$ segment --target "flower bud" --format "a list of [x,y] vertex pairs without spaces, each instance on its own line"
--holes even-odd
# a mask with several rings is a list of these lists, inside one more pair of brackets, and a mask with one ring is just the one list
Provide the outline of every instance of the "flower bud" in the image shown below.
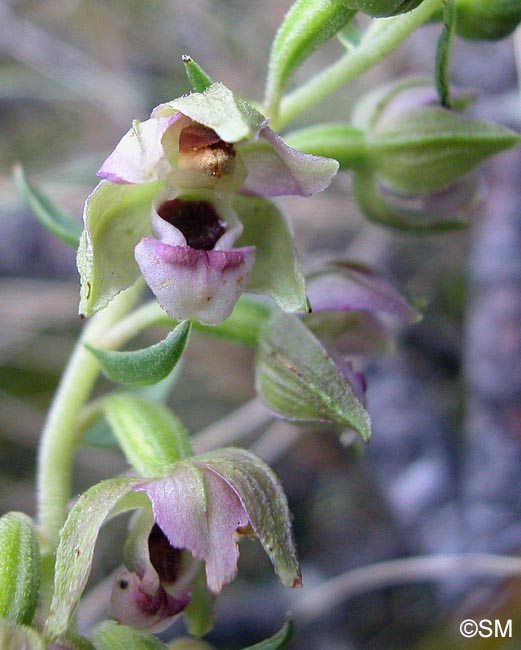
[[420,82],[401,82],[394,86],[385,87],[363,99],[355,111],[354,122],[367,129],[366,145],[367,159],[372,172],[385,187],[401,193],[415,195],[438,191],[449,186],[476,166],[487,157],[513,146],[519,141],[519,136],[505,127],[489,122],[467,118],[455,111],[442,107],[437,103],[435,91],[428,84]]
[[420,5],[423,0],[347,0],[346,4],[350,8],[360,11],[374,17],[387,17],[411,11]]
[[521,20],[521,3],[517,0],[456,0],[456,30],[463,37],[474,40],[494,40],[503,38],[513,32]]
[[40,557],[38,543],[30,518],[25,514],[18,512],[12,512],[3,516],[0,520],[0,554],[2,565],[0,569],[0,616],[17,624],[28,625],[32,620],[37,604],[40,581]]

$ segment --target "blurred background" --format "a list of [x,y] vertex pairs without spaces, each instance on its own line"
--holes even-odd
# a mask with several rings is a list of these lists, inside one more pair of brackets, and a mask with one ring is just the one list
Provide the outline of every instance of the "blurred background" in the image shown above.
[[[495,158],[482,169],[483,199],[466,232],[418,240],[390,233],[365,222],[351,199],[350,176],[341,173],[327,192],[308,200],[293,198],[279,201],[292,219],[306,266],[323,257],[344,254],[384,270],[425,306],[424,322],[401,332],[395,355],[362,362],[368,381],[368,406],[374,422],[373,440],[366,449],[344,448],[329,431],[278,424],[256,440],[256,450],[273,464],[286,489],[294,515],[306,589],[311,590],[329,577],[376,562],[422,554],[479,551],[517,554],[521,546],[521,156],[519,149]],[[180,56],[189,53],[212,76],[246,97],[261,101],[270,43],[290,1],[191,0],[0,0],[0,511],[21,510],[34,515],[34,472],[39,434],[47,407],[81,325],[77,316],[78,284],[73,251],[44,232],[21,202],[11,178],[12,165],[19,160],[32,180],[63,208],[81,218],[82,204],[96,182],[96,170],[134,118],[146,119],[152,107],[189,91]],[[450,576],[372,591],[337,601],[318,616],[297,616],[293,650],[514,649],[521,641],[520,581],[463,576],[454,570]],[[253,397],[251,351],[194,334],[170,404],[190,429],[198,431]],[[223,650],[234,650],[267,637],[282,625],[284,611],[297,606],[299,595],[280,588],[258,544],[242,543],[239,578],[218,599],[216,627],[208,639]],[[453,83],[479,93],[471,113],[521,130],[521,114],[515,40],[494,43],[456,42],[452,67]],[[356,96],[377,84],[410,73],[431,75],[439,26],[428,26],[416,34],[391,57],[298,122],[347,120]],[[84,447],[79,454],[75,478],[77,491],[126,468],[117,450]],[[513,619],[513,639],[462,639],[457,628],[463,618]],[[115,568],[126,522],[121,522],[102,535],[93,583]],[[341,46],[333,40],[307,62],[295,79],[296,84],[340,55]],[[85,625],[99,614],[94,606],[85,607]],[[170,637],[184,633],[181,622],[170,630]],[[141,343],[153,342],[158,332],[149,334]]]

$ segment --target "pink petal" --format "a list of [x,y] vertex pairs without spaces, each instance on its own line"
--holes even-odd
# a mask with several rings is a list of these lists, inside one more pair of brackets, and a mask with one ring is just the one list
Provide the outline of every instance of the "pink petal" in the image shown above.
[[135,248],[136,260],[147,283],[157,298],[159,303],[171,318],[179,320],[195,317],[202,323],[212,325],[217,324],[229,316],[236,302],[246,286],[247,280],[255,259],[255,249],[251,247],[222,251],[213,250],[207,251],[194,249],[187,246],[172,246],[151,238],[144,238]]
[[234,538],[237,529],[248,525],[248,517],[238,497],[226,482],[212,472],[204,471],[186,463],[178,464],[171,475],[163,479],[140,485],[136,490],[145,492],[151,501],[155,519],[173,547],[186,549],[191,552],[194,558],[205,561],[208,587],[215,593],[219,592],[223,585],[233,581],[237,571],[238,547]]
[[240,148],[242,159],[248,170],[248,176],[242,188],[243,193],[267,197],[290,195],[298,195],[307,196],[323,190],[328,187],[336,173],[339,165],[336,160],[302,153],[286,145],[280,136],[268,127],[263,127],[259,136],[269,143],[269,146],[247,146]]
[[141,123],[138,123],[125,134],[109,157],[105,161],[97,173],[98,176],[114,183],[143,183],[158,179],[162,171],[166,173],[168,166],[161,140],[168,127],[179,119],[183,117],[179,112],[170,117],[162,118],[152,118]]

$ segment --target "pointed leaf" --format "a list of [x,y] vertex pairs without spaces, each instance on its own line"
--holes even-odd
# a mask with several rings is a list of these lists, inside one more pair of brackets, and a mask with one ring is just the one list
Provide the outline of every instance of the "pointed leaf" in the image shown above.
[[273,636],[261,642],[243,649],[244,650],[280,650],[288,643],[292,636],[293,632],[293,624],[289,617],[281,629]]
[[106,621],[95,628],[92,634],[93,641],[97,650],[166,650],[168,647],[155,637],[145,633],[120,624],[113,621]]
[[103,411],[128,461],[141,476],[156,477],[166,475],[176,462],[191,455],[191,448],[187,432],[181,423],[168,408],[158,403],[138,397],[132,393],[123,393],[106,396],[102,402]]
[[290,224],[276,206],[268,199],[236,196],[234,206],[244,225],[244,232],[236,245],[241,246],[256,246],[256,262],[249,279],[247,290],[270,295],[283,310],[289,312],[308,312],[309,307],[305,290],[305,281],[295,248],[293,234]]
[[64,212],[54,205],[51,200],[29,183],[21,165],[14,166],[14,178],[18,189],[25,202],[39,222],[50,232],[59,239],[72,246],[77,248],[82,229],[81,224],[70,215]]
[[202,93],[194,93],[177,99],[159,106],[153,111],[152,117],[167,117],[179,111],[184,115],[201,124],[214,130],[220,138],[226,142],[232,143],[251,138],[256,136],[261,128],[266,124],[266,119],[251,105],[233,93],[221,83],[215,83]]
[[12,512],[4,515],[0,520],[0,617],[7,619],[15,623],[28,625],[32,621],[38,601],[40,582],[40,555],[38,543],[31,519],[22,512]]
[[29,627],[18,625],[10,621],[0,618],[0,648],[3,650],[45,650],[45,645],[43,639],[36,630]]
[[81,291],[80,312],[87,316],[106,306],[111,299],[122,290],[132,285],[141,274],[134,258],[134,248],[141,238],[150,233],[149,216],[154,196],[162,186],[160,181],[133,185],[117,184],[101,181],[86,201],[84,215],[85,230],[81,238],[78,252],[77,263],[81,278]]
[[268,465],[246,449],[224,448],[194,458],[194,464],[205,467],[219,475],[235,492],[247,513],[250,524],[273,564],[282,584],[289,587],[297,587],[302,585],[301,576],[291,524],[291,516],[283,489],[277,477]]
[[274,39],[270,55],[266,93],[266,105],[277,103],[286,85],[297,68],[315,51],[324,43],[330,39],[353,18],[357,11],[347,8],[345,0],[296,0],[287,13]]
[[310,421],[327,421],[356,430],[366,442],[370,438],[370,417],[353,392],[350,386],[318,340],[297,317],[278,312],[265,327],[261,336],[256,361],[256,388],[266,405],[276,413],[290,419]]
[[97,358],[101,363],[104,374],[113,381],[124,384],[139,385],[147,385],[154,384],[163,379],[171,372],[180,358],[186,346],[190,330],[190,321],[183,321],[169,333],[165,339],[158,343],[146,348],[134,351],[112,351],[100,349],[90,345],[85,345]]
[[209,88],[213,83],[211,79],[199,65],[188,55],[183,55],[182,60],[185,66],[185,70],[189,81],[192,85],[195,91],[199,92],[203,92]]
[[100,527],[111,511],[118,503],[140,480],[135,478],[119,478],[104,481],[92,487],[80,497],[71,511],[60,533],[60,540],[56,555],[54,589],[50,610],[44,629],[44,635],[50,642],[66,632],[89,577],[96,542]]

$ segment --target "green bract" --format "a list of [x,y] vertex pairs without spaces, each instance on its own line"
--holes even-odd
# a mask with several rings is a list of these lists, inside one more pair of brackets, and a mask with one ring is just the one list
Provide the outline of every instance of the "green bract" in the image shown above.
[[191,448],[187,432],[181,423],[169,409],[157,402],[140,398],[131,393],[108,395],[102,402],[102,409],[130,465],[142,476],[156,477],[165,475],[175,462],[191,455]]
[[90,345],[85,345],[100,361],[104,374],[113,381],[126,384],[137,385],[147,385],[154,384],[163,379],[171,372],[179,360],[186,346],[190,330],[190,321],[183,321],[162,341],[147,348],[129,352],[111,351],[96,348]]
[[341,373],[320,342],[297,317],[278,312],[265,326],[259,342],[259,348],[256,360],[256,387],[265,404],[277,414],[290,419],[309,421],[325,421],[356,430],[366,442],[372,433],[369,415]]
[[40,585],[40,556],[38,542],[30,518],[25,514],[18,512],[14,512],[4,515],[0,520],[0,617],[7,619],[17,624],[28,625],[32,620],[37,605]]
[[374,17],[387,17],[411,11],[421,4],[422,0],[346,0],[345,3],[348,7],[362,12]]

